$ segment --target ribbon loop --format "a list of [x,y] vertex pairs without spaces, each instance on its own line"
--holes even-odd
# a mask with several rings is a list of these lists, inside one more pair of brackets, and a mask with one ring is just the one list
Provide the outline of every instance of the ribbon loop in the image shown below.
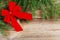
[[2,16],[6,16],[9,15],[9,11],[4,9],[2,9]]

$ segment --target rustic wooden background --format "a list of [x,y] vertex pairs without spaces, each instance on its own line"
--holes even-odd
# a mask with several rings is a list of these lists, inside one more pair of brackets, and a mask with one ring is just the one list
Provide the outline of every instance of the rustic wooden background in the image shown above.
[[23,27],[24,31],[19,32],[11,31],[10,36],[9,34],[8,39],[13,40],[60,40],[60,20],[56,21],[50,20],[51,21],[39,19],[38,18],[33,20],[29,23],[24,22],[21,24]]

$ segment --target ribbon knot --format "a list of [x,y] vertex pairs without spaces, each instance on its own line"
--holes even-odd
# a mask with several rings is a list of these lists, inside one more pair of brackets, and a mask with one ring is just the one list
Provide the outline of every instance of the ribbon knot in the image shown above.
[[4,19],[5,22],[10,23],[11,23],[12,27],[14,27],[14,28],[18,33],[18,31],[22,31],[23,30],[21,26],[22,25],[19,25],[15,17],[28,20],[32,20],[32,14],[31,14],[24,12],[21,11],[21,7],[15,4],[17,3],[14,2],[9,2],[8,6],[9,4],[9,10],[11,11],[5,10],[7,9],[2,9],[2,16],[6,17]]

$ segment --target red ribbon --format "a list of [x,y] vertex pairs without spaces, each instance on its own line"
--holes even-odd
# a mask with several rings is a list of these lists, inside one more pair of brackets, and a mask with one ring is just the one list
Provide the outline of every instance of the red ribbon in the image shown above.
[[10,10],[2,9],[2,16],[6,17],[4,19],[5,22],[10,23],[11,23],[11,24],[17,32],[20,31],[22,31],[23,30],[21,26],[22,25],[19,25],[15,17],[28,20],[32,20],[32,14],[31,14],[24,12],[21,11],[21,7],[15,4],[17,3],[13,2],[9,2],[8,6],[9,4],[9,9]]

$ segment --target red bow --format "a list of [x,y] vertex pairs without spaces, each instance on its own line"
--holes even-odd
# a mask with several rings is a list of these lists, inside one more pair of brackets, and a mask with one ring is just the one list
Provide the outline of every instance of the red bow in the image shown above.
[[[21,11],[21,7],[15,4],[17,3],[13,2],[9,2],[8,7],[9,5],[9,11],[4,9],[2,9],[2,16],[5,16],[4,21],[8,23],[11,23],[11,24],[17,32],[20,31],[22,31],[23,30],[21,26],[22,25],[19,25],[15,17],[22,18],[20,19],[32,20],[32,14],[27,14],[29,13],[23,12]],[[10,21],[11,21],[12,22],[10,22]]]

